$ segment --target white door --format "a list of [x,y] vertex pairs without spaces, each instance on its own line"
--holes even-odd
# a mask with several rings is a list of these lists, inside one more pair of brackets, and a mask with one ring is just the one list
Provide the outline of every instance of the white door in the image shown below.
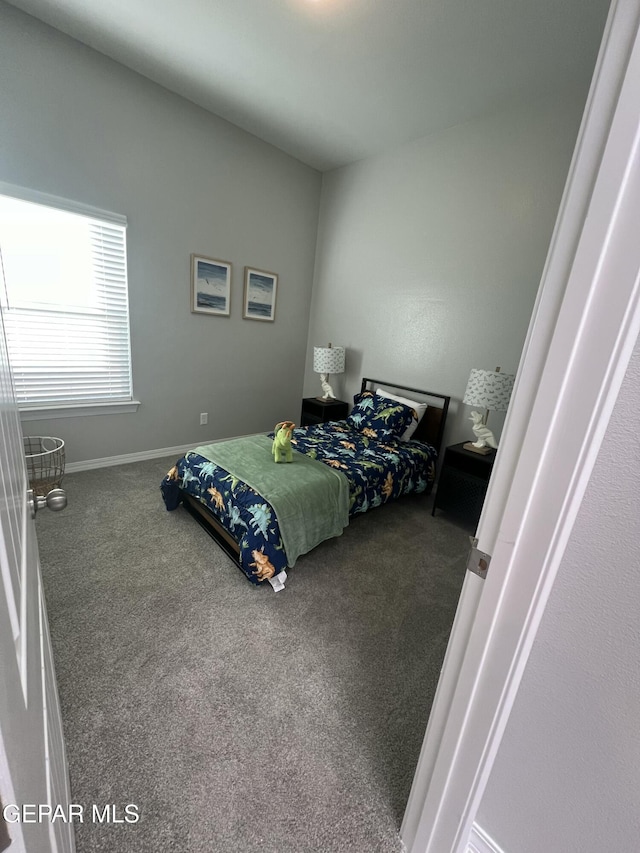
[[[36,535],[27,495],[28,486],[18,410],[15,403],[4,332],[0,311],[0,712],[0,799],[4,808],[5,822],[0,838],[0,850],[5,849],[8,831],[11,853],[71,853],[75,849],[72,825],[61,820],[38,819],[37,810],[29,809],[21,814],[15,806],[61,805],[68,814],[69,785],[58,699],[41,578]],[[25,822],[15,819],[25,816]]]
[[470,833],[566,543],[640,329],[640,244],[637,225],[640,206],[640,0],[613,1],[564,195],[477,536],[479,548],[493,554],[487,581],[467,574],[401,832],[408,853],[458,853],[466,849]]

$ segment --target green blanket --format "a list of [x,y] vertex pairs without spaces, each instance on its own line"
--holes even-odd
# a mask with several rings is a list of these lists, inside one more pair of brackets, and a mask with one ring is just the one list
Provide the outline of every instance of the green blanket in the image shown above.
[[293,566],[299,556],[306,553],[323,541],[340,535],[348,523],[349,487],[347,478],[339,471],[294,450],[292,463],[275,463],[271,451],[273,441],[263,434],[225,441],[195,448],[195,452],[229,472],[234,477],[245,482],[273,507],[277,517],[289,567]]

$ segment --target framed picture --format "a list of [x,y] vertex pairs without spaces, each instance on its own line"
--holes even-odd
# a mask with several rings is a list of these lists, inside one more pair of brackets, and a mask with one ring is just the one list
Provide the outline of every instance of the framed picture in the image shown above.
[[231,263],[191,254],[191,276],[192,282],[191,309],[192,313],[200,313],[223,316],[230,316]]
[[259,270],[249,267],[245,267],[244,298],[243,318],[265,321],[274,321],[278,278],[277,274]]

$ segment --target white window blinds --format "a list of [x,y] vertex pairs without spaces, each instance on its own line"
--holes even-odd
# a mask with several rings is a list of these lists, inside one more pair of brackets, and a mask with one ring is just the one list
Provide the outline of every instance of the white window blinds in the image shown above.
[[2,263],[2,298],[4,321],[17,399],[21,407],[58,406],[131,401],[132,392],[126,260],[126,222],[108,221],[6,196],[0,196],[0,259]]

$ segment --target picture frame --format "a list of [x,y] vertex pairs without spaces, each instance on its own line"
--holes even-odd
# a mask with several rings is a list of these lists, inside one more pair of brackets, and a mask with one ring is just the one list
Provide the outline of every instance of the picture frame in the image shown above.
[[230,316],[232,263],[196,254],[191,254],[191,312],[221,316]]
[[253,320],[272,322],[275,320],[275,315],[278,279],[278,274],[246,266],[244,280],[243,318]]

